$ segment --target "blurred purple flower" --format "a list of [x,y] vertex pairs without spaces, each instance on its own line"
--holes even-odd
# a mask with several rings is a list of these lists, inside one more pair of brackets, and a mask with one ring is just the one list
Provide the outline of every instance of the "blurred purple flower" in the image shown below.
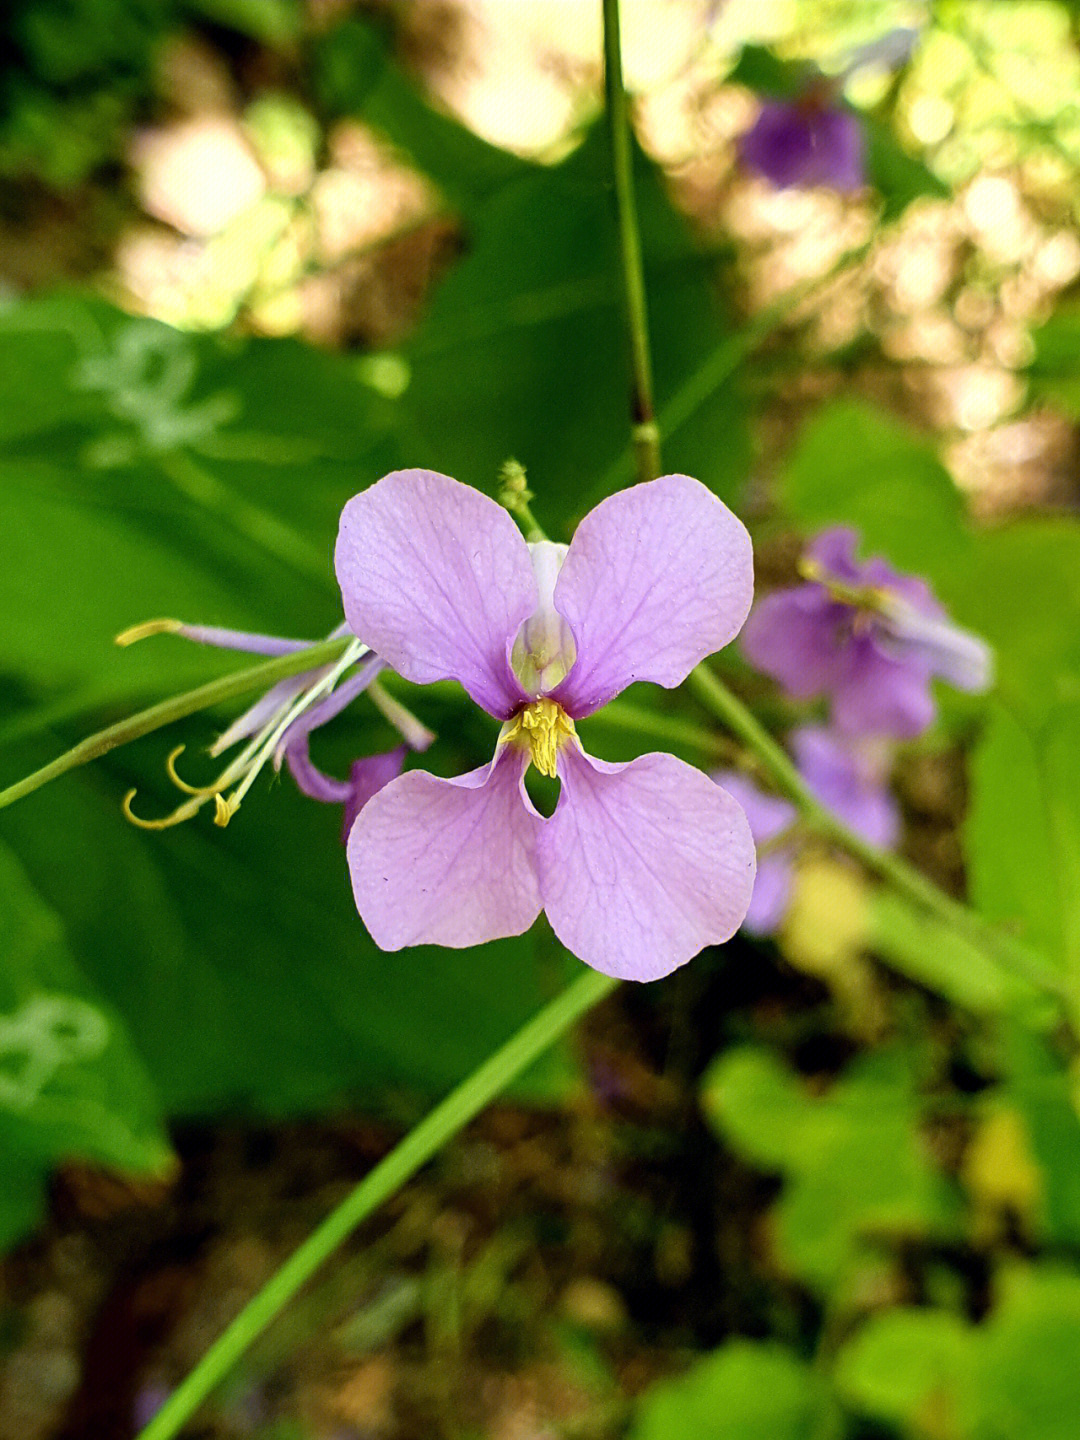
[[825,185],[844,192],[857,191],[865,182],[863,134],[857,117],[849,111],[838,107],[816,89],[795,101],[765,99],[754,124],[740,139],[740,156],[745,168],[761,175],[778,188]]
[[[892,849],[900,837],[900,817],[897,805],[887,787],[889,761],[887,751],[880,743],[850,738],[824,727],[805,727],[795,730],[789,740],[800,773],[814,796],[860,837],[881,848]],[[751,935],[773,934],[784,917],[790,898],[793,875],[794,847],[783,843],[759,858],[753,892],[743,927]],[[756,846],[772,842],[797,821],[797,809],[787,801],[761,791],[746,775],[725,770],[714,777],[737,799],[747,816]]]
[[930,682],[935,675],[968,692],[987,690],[993,678],[993,654],[981,639],[953,625],[923,578],[898,573],[880,556],[861,562],[854,559],[859,536],[853,530],[839,527],[822,532],[809,547],[800,567],[807,581],[764,597],[755,606],[742,635],[742,648],[750,662],[780,682],[793,697],[803,699],[825,694],[833,701],[833,724],[846,733],[910,738],[924,731],[936,715]]
[[[689,960],[706,944],[727,940],[743,920],[753,884],[753,842],[739,804],[700,772],[667,754],[647,754],[627,764],[611,764],[586,755],[574,726],[635,680],[677,686],[696,663],[731,640],[742,625],[753,593],[750,537],[735,516],[699,481],[673,474],[604,499],[581,523],[570,546],[525,542],[507,512],[481,493],[433,471],[395,471],[348,502],[342,517],[335,562],[349,626],[406,679],[422,684],[452,677],[503,727],[491,763],[449,780],[415,770],[391,780],[363,808],[349,834],[348,857],[357,907],[376,943],[387,951],[422,943],[462,947],[527,930],[543,907],[562,944],[588,964],[620,979],[655,980]],[[547,819],[532,807],[523,784],[529,764],[562,782],[557,808]]]

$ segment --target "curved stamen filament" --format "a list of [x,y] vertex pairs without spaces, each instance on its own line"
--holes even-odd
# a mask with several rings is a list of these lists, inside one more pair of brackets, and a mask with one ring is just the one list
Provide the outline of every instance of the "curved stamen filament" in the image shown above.
[[[222,772],[214,782],[205,786],[193,786],[180,777],[176,769],[176,760],[186,747],[179,745],[167,756],[166,769],[171,781],[189,798],[168,815],[158,820],[145,820],[135,815],[130,805],[137,791],[131,789],[122,803],[123,812],[130,822],[142,829],[158,830],[172,827],[194,817],[206,802],[213,798],[215,808],[214,823],[222,828],[227,825],[257,776],[267,763],[274,758],[290,726],[313,704],[333,689],[346,671],[368,652],[368,647],[355,640],[337,662],[295,699],[281,705]],[[222,793],[237,780],[236,789],[228,796]]]

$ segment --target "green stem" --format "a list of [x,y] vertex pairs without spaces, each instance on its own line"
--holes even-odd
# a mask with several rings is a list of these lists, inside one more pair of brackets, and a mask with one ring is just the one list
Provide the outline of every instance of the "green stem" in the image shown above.
[[748,746],[778,789],[796,804],[809,828],[845,849],[868,869],[983,951],[998,965],[1040,991],[1068,1004],[1069,990],[1057,974],[1037,954],[986,922],[968,907],[951,898],[924,875],[895,854],[874,847],[847,827],[812,795],[790,758],[744,705],[711,670],[700,664],[689,676],[688,684],[702,702]]
[[543,1009],[453,1091],[382,1160],[304,1242],[235,1319],[140,1434],[137,1440],[171,1440],[261,1333],[322,1264],[382,1202],[389,1198],[492,1100],[582,1016],[617,987],[619,981],[588,970]]
[[324,641],[308,648],[249,667],[168,699],[89,736],[53,761],[0,792],[1,809],[73,769],[101,757],[109,751],[180,719],[259,689],[265,689],[281,680],[336,660],[353,640],[350,635]]
[[618,0],[603,0],[606,117],[610,139],[619,235],[622,278],[630,341],[632,383],[631,420],[638,481],[649,481],[661,473],[660,438],[654,407],[646,296],[641,247],[634,193],[632,140],[622,73]]

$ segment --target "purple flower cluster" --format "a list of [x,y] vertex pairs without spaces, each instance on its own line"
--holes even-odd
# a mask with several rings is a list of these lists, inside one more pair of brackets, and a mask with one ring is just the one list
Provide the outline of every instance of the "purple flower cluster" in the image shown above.
[[[831,706],[831,726],[798,728],[790,739],[797,766],[810,791],[856,833],[877,847],[892,848],[899,838],[899,812],[887,788],[891,741],[916,737],[932,723],[936,712],[930,683],[937,676],[966,691],[984,691],[992,682],[992,654],[983,641],[953,624],[923,578],[898,573],[881,557],[857,560],[858,534],[838,526],[816,536],[799,565],[805,583],[766,595],[755,604],[741,637],[742,650],[753,665],[775,678],[793,699],[827,698]],[[795,847],[776,840],[796,822],[796,811],[787,801],[762,793],[746,776],[725,772],[717,777],[745,808],[756,844],[771,846],[760,862],[745,928],[755,934],[772,933],[783,918],[790,894]]]
[[826,186],[842,192],[855,192],[866,184],[865,141],[858,115],[843,104],[840,97],[846,80],[856,71],[873,66],[895,69],[907,62],[918,39],[918,31],[908,27],[898,27],[849,53],[837,74],[829,76],[814,70],[801,94],[794,99],[764,98],[755,122],[741,138],[738,152],[744,166],[779,188]]
[[884,735],[902,739],[920,735],[932,722],[936,712],[930,681],[937,676],[965,691],[984,691],[992,683],[993,657],[984,641],[952,624],[924,579],[898,573],[880,556],[859,562],[855,557],[859,537],[852,529],[837,527],[821,533],[809,547],[801,565],[805,583],[775,592],[758,601],[743,632],[741,646],[751,663],[780,682],[790,695],[800,700],[825,695],[831,700],[834,725],[848,735]]

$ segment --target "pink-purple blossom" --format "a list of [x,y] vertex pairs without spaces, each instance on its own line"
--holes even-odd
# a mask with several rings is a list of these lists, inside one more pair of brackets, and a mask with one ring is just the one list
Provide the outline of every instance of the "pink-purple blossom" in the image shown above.
[[751,663],[777,680],[795,699],[827,695],[831,701],[833,724],[846,733],[911,738],[927,728],[937,712],[930,682],[936,676],[965,691],[984,691],[992,682],[994,657],[984,641],[954,625],[924,579],[896,572],[881,556],[857,561],[858,534],[849,528],[837,527],[821,533],[808,548],[800,566],[805,583],[769,594],[756,603],[741,637],[742,650]]
[[[814,796],[857,834],[870,843],[889,850],[895,846],[900,834],[900,811],[887,786],[889,762],[888,750],[882,743],[849,737],[824,727],[808,726],[795,730],[789,740],[800,773]],[[782,921],[792,894],[795,843],[781,843],[759,858],[753,892],[743,925],[748,934],[771,935]],[[725,770],[714,777],[741,803],[757,846],[776,841],[797,822],[797,811],[789,801],[762,791],[747,775]]]
[[[574,725],[637,680],[673,687],[704,657],[727,644],[739,632],[752,598],[752,551],[746,528],[704,485],[684,475],[669,475],[610,496],[584,517],[568,547],[544,541],[528,545],[505,510],[474,489],[433,471],[407,470],[388,475],[345,505],[337,546],[336,567],[349,626],[391,667],[416,684],[454,678],[503,727],[491,762],[449,780],[416,769],[390,780],[363,806],[348,836],[348,861],[358,910],[379,947],[389,950],[422,943],[461,947],[526,931],[543,908],[558,938],[572,953],[603,973],[635,980],[657,979],[736,931],[750,902],[755,848],[739,803],[703,773],[668,754],[647,754],[623,765],[598,760],[585,752]],[[562,782],[557,807],[546,819],[532,805],[523,782],[530,763]]]

